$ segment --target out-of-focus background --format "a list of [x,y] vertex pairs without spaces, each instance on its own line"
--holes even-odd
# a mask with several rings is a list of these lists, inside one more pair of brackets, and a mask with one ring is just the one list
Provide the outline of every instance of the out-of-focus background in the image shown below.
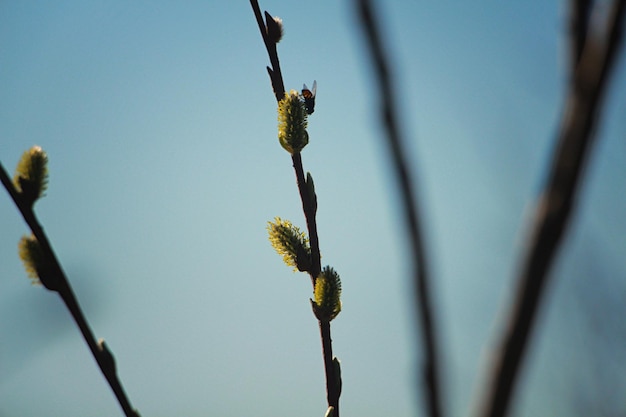
[[[143,416],[322,416],[326,408],[320,336],[309,303],[311,288],[307,275],[290,272],[267,241],[266,223],[277,215],[305,228],[289,155],[279,146],[276,134],[276,105],[265,68],[268,58],[249,2],[63,1],[49,2],[0,2],[0,160],[11,173],[23,151],[37,143],[49,153],[50,187],[36,209],[96,334],[106,339],[117,358],[119,374],[132,401]],[[466,415],[472,409],[511,288],[527,228],[528,213],[544,179],[558,124],[567,78],[565,2],[386,2],[378,8],[393,64],[397,95],[421,199],[445,363],[445,405],[451,415]],[[304,167],[314,176],[319,202],[318,222],[323,260],[342,274],[344,310],[333,323],[334,351],[343,364],[343,416],[421,416],[417,371],[420,359],[403,222],[379,124],[370,68],[351,1],[292,2],[263,0],[260,7],[284,20],[285,36],[278,48],[287,90],[318,83],[316,112],[309,121],[310,143],[303,153]],[[626,78],[621,57],[567,243],[562,247],[515,403],[515,416],[615,414],[623,411],[625,314],[626,165]],[[63,304],[55,294],[30,285],[17,254],[17,241],[29,231],[6,193],[0,189],[0,417],[123,415]]]

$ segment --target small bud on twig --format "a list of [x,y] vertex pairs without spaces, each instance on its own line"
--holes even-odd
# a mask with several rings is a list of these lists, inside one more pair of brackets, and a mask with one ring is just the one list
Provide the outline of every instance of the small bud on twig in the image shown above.
[[108,347],[103,338],[98,341],[98,347],[100,351],[103,363],[103,366],[110,375],[116,375],[116,365],[114,357]]
[[315,187],[312,176],[308,171],[307,173],[306,182],[308,196],[309,196],[310,200],[313,210],[313,214],[315,214],[317,210],[317,197],[315,191]]
[[283,34],[283,26],[282,19],[278,17],[273,17],[266,11],[264,12],[265,16],[266,26],[267,35],[270,40],[275,43],[279,43],[282,38]]
[[340,361],[337,357],[333,357],[332,364],[333,362],[334,374],[335,380],[338,392],[338,396],[339,395],[341,394],[342,386],[341,369],[341,365]]

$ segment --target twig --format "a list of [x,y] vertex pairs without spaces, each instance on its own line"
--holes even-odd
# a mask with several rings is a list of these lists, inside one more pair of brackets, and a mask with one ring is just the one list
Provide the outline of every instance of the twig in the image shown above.
[[51,269],[58,287],[54,289],[61,297],[73,317],[97,363],[115,395],[126,417],[139,417],[138,412],[133,409],[118,378],[114,359],[111,353],[105,345],[97,342],[89,325],[80,307],[67,278],[42,227],[38,221],[32,208],[25,204],[21,196],[15,188],[3,165],[0,162],[0,180],[13,200],[46,256],[51,263]]
[[[300,152],[295,152],[292,156],[292,161],[298,188],[306,221],[311,252],[311,268],[309,272],[313,286],[321,271],[321,260],[316,221],[316,211],[315,202],[311,200],[312,197],[308,191]],[[332,344],[330,322],[319,321],[324,364],[328,405],[334,407],[334,417],[339,417],[339,399],[341,390],[338,385],[333,362]],[[267,29],[257,0],[249,0],[253,10],[267,50],[272,67],[267,68],[277,102],[283,99],[285,91],[280,64],[275,43],[268,38]],[[266,17],[270,16],[266,12]]]
[[276,43],[269,39],[265,23],[264,23],[260,8],[257,0],[249,0],[253,9],[258,26],[269,56],[272,67],[273,68],[267,67],[268,73],[270,77],[277,102],[279,102],[284,97],[285,89],[279,60],[276,47]]
[[313,201],[310,200],[311,197],[307,189],[305,179],[301,156],[300,152],[292,155],[293,167],[296,175],[297,183],[307,224],[309,239],[311,250],[311,260],[312,264],[310,274],[313,284],[315,280],[319,275],[321,270],[321,259],[316,221],[316,212]]
[[341,391],[339,386],[337,384],[337,379],[335,375],[335,369],[333,365],[333,354],[330,322],[326,321],[319,321],[320,333],[322,344],[322,349],[324,362],[324,366],[326,378],[327,394],[327,405],[334,407],[334,412],[333,416],[339,416],[339,399]]
[[403,140],[396,117],[397,113],[393,98],[395,94],[390,73],[379,30],[379,21],[375,19],[370,0],[358,0],[357,4],[362,28],[366,37],[374,69],[378,79],[382,121],[387,132],[387,139],[397,180],[400,188],[405,221],[408,225],[408,230],[413,256],[413,276],[416,304],[416,319],[420,324],[425,352],[425,361],[423,371],[423,376],[428,412],[431,417],[438,417],[443,415],[440,396],[439,353],[435,332],[434,314],[432,309],[428,269],[421,231],[418,206],[412,180],[405,157],[406,152],[403,148]]
[[[599,39],[588,30],[584,47],[575,73],[562,119],[557,148],[553,158],[552,167],[543,194],[538,202],[520,273],[517,280],[518,285],[508,316],[508,324],[504,331],[499,349],[495,355],[492,371],[488,378],[486,395],[477,416],[490,417],[503,416],[507,413],[517,375],[523,358],[542,294],[549,278],[549,273],[563,235],[568,225],[576,200],[578,188],[594,136],[593,132],[601,110],[602,100],[621,37],[626,0],[614,1],[606,26],[605,39]],[[578,44],[577,32],[573,32],[573,45]]]

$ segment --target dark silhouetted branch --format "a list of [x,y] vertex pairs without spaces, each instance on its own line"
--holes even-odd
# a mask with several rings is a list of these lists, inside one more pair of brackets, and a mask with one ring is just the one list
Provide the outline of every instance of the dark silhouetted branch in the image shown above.
[[423,380],[426,393],[426,400],[429,416],[438,417],[443,415],[440,394],[440,373],[439,352],[435,332],[435,323],[433,309],[431,303],[431,292],[425,251],[422,238],[418,206],[413,183],[406,158],[406,151],[403,147],[403,140],[399,125],[394,99],[396,93],[392,84],[392,78],[379,28],[380,22],[375,16],[369,0],[358,0],[357,4],[361,25],[365,35],[375,73],[378,83],[382,122],[387,134],[387,142],[391,152],[392,164],[400,189],[401,201],[413,256],[413,277],[415,292],[417,320],[420,324],[425,356],[423,372]]
[[[272,67],[267,67],[267,70],[270,77],[274,93],[277,101],[279,101],[284,97],[285,89],[277,51],[276,43],[269,39],[266,24],[264,23],[263,16],[261,13],[259,5],[257,0],[249,0],[253,9],[258,26],[269,56]],[[266,17],[270,15],[266,11]]]
[[[315,282],[321,271],[321,260],[316,220],[317,203],[314,196],[308,190],[300,152],[295,152],[291,156],[303,210],[306,221],[311,252],[311,267],[308,272],[315,289]],[[330,322],[320,320],[319,322],[325,373],[328,405],[334,407],[334,417],[339,417],[339,399],[341,390],[333,363],[332,344]],[[276,42],[272,41],[268,35],[268,30],[257,0],[249,0],[255,15],[257,23],[265,44],[271,64],[267,69],[277,102],[281,101],[285,95],[285,89],[276,46]],[[272,18],[270,14],[265,12],[266,21]]]
[[13,184],[4,167],[0,164],[0,180],[13,200],[39,244],[43,252],[51,265],[51,273],[55,287],[50,289],[58,292],[73,317],[97,363],[115,395],[123,411],[127,417],[139,417],[138,412],[133,409],[118,377],[113,355],[102,341],[98,343],[80,307],[67,278],[42,227],[38,221],[31,206],[25,204],[24,200]]
[[570,17],[570,55],[572,74],[575,73],[575,69],[581,57],[588,31],[591,13],[593,0],[570,0]]
[[[549,277],[549,273],[576,202],[577,192],[593,140],[593,135],[602,106],[602,99],[621,38],[626,0],[614,1],[603,31],[586,30],[587,35],[568,95],[558,135],[558,142],[547,181],[536,207],[522,264],[517,281],[517,286],[499,349],[495,354],[492,371],[488,378],[486,396],[480,406],[478,417],[499,417],[507,414],[514,387],[529,339],[541,298]],[[580,40],[574,39],[571,44],[577,45]],[[576,31],[571,34],[577,37],[580,32]]]

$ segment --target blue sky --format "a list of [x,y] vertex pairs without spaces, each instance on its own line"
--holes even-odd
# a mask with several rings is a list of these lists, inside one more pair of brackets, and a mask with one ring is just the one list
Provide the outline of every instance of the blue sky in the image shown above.
[[[324,415],[325,391],[318,327],[309,306],[310,280],[284,266],[267,241],[266,222],[278,216],[305,227],[289,155],[277,144],[276,106],[265,68],[269,63],[249,2],[99,2],[0,2],[0,160],[11,172],[23,151],[37,143],[50,158],[50,186],[36,209],[96,334],[106,339],[117,358],[119,373],[134,406],[145,416]],[[532,202],[542,183],[557,127],[567,77],[564,2],[525,2],[389,2],[379,9],[391,55],[412,168],[418,175],[444,351],[447,410],[457,416],[470,413],[512,283]],[[343,311],[333,323],[334,352],[343,363],[342,415],[421,415],[415,370],[419,362],[402,220],[377,117],[370,70],[350,1],[284,2],[265,0],[260,7],[284,19],[285,36],[278,48],[287,89],[318,81],[317,108],[309,123],[310,144],[303,152],[304,167],[315,178],[322,260],[342,274]],[[626,332],[617,317],[623,317],[626,237],[625,208],[626,120],[619,114],[626,107],[624,62],[621,58],[573,226],[561,252],[515,408],[516,416],[571,414],[574,409],[596,414],[600,394],[606,407],[620,407],[619,394],[598,387],[624,386],[623,373],[598,372],[604,365],[616,371],[624,361],[617,349]],[[17,240],[28,231],[5,192],[0,197],[0,416],[106,416],[123,415],[58,296],[30,285],[17,254]]]

